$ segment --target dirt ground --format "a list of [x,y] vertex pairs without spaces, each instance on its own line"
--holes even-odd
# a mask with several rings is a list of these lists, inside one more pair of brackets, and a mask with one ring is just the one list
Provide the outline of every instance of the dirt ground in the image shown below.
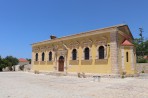
[[141,77],[130,77],[122,79],[120,78],[101,78],[100,82],[94,81],[93,82],[93,78],[80,78],[73,76],[55,76],[40,74],[36,74],[25,72],[1,72],[0,75],[0,98],[148,98],[148,74],[143,74],[139,76]]

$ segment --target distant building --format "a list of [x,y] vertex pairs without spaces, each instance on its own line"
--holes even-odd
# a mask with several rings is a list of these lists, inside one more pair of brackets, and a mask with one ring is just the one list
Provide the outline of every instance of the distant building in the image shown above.
[[148,60],[148,55],[145,55],[143,58]]
[[18,59],[19,61],[18,65],[25,65],[29,64],[29,61],[23,58]]
[[55,38],[48,40],[32,44],[32,70],[45,71],[52,72],[79,73],[102,74],[110,74],[119,75],[123,73],[124,72],[128,75],[134,75],[136,72],[136,54],[134,45],[132,43],[133,37],[128,26],[123,24],[124,25],[120,25],[108,27],[96,30],[89,31],[69,36],[67,36],[59,38]]

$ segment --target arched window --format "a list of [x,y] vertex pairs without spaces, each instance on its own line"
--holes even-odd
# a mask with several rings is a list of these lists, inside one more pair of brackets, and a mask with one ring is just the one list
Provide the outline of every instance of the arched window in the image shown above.
[[77,50],[75,49],[73,49],[72,54],[72,60],[76,60],[77,56]]
[[50,50],[49,55],[49,61],[52,61],[52,52]]
[[44,61],[45,55],[43,51],[42,56],[42,61]]
[[38,53],[36,53],[35,57],[35,61],[38,61]]
[[99,59],[104,59],[104,47],[102,46],[100,46],[98,50],[99,54]]
[[126,52],[126,62],[128,62],[128,56],[129,58],[128,53],[128,52]]
[[87,46],[84,51],[84,56],[85,60],[89,60],[89,48]]

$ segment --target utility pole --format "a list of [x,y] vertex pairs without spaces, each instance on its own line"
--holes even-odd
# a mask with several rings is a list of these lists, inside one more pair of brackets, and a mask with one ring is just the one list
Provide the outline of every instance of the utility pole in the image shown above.
[[139,28],[140,34],[138,35],[142,38],[140,38],[140,42],[142,46],[142,52],[141,50],[142,56],[144,56],[143,49],[143,33],[142,35],[143,31],[143,28]]
[[143,34],[143,28],[139,28],[140,32],[139,37],[140,35],[141,39],[140,42],[143,42],[143,37],[142,32]]

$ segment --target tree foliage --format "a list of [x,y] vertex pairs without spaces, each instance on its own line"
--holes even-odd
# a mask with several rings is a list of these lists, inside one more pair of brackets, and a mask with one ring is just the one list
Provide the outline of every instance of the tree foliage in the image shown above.
[[26,60],[30,61],[29,62],[30,65],[31,63],[31,59],[26,58]]
[[144,41],[140,42],[142,41],[138,41],[141,40],[137,38],[135,39],[134,40],[134,44],[136,48],[136,54],[137,56],[141,56],[148,55],[148,40]]
[[1,72],[3,68],[7,67],[11,68],[9,69],[12,70],[12,66],[19,64],[18,63],[18,59],[12,56],[8,56],[4,58],[3,59],[0,55],[0,70]]
[[134,42],[133,42],[136,48],[137,62],[141,63],[141,62],[145,63],[148,61],[146,60],[142,57],[147,56],[148,56],[148,40],[143,41],[142,42],[140,38],[138,38],[134,39]]

